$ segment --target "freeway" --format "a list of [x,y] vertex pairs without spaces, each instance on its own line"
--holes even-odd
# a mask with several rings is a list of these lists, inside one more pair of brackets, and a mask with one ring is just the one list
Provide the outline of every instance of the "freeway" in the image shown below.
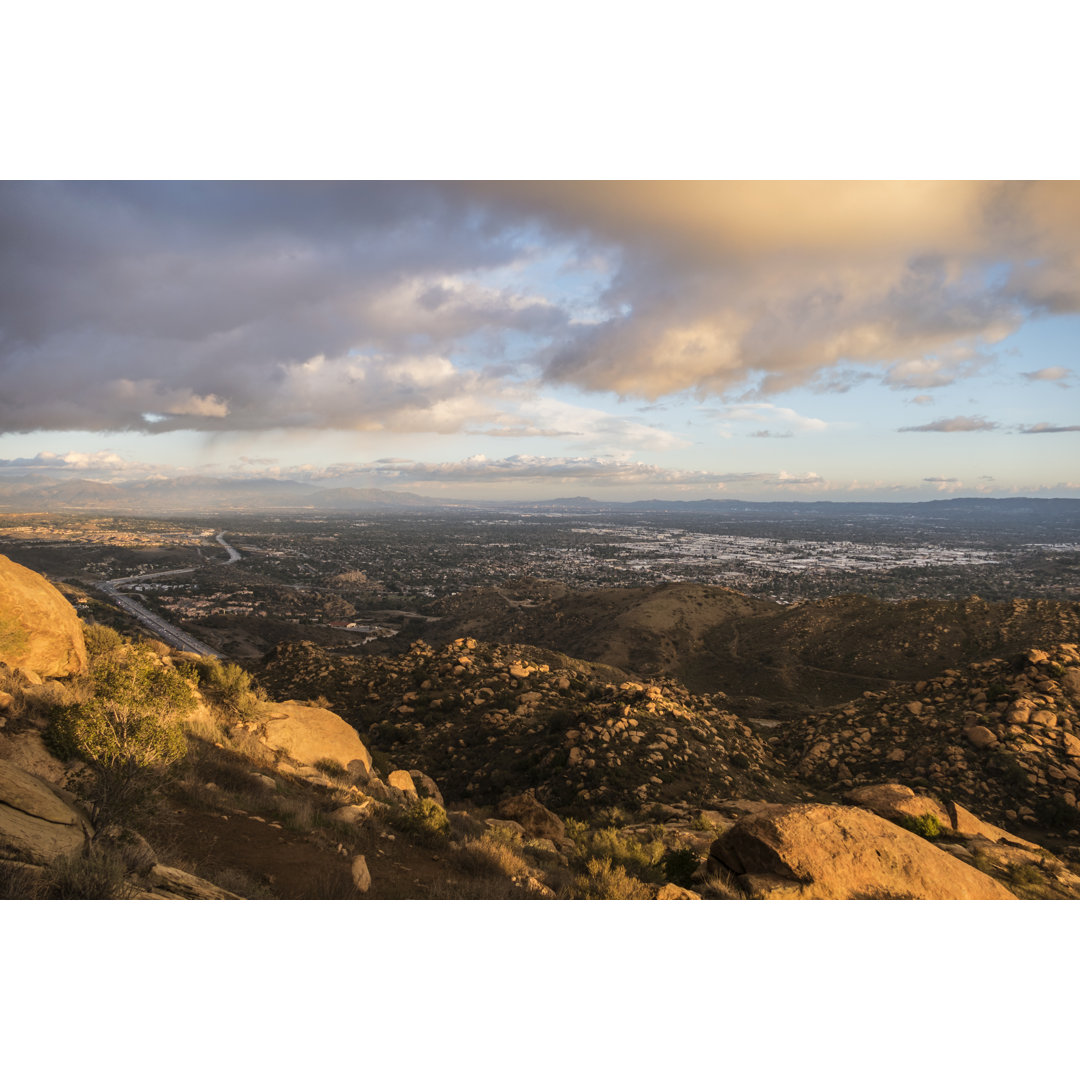
[[[170,623],[128,595],[120,591],[121,587],[142,581],[194,573],[198,567],[189,567],[181,569],[154,572],[101,582],[98,587],[115,604],[133,616],[145,627],[167,644],[175,648],[207,656],[219,656],[216,652],[203,642]],[[241,554],[224,540],[225,532],[220,532],[215,538],[227,551],[229,557],[225,565],[241,560]]]

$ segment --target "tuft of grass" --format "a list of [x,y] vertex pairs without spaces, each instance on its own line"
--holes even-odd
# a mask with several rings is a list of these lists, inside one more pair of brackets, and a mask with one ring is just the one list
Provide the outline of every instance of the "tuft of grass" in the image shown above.
[[37,900],[45,898],[46,888],[43,880],[44,872],[37,868],[22,865],[4,860],[0,860],[0,900]]
[[345,779],[348,775],[348,770],[337,761],[330,758],[323,758],[314,762],[314,767],[318,769],[332,779]]
[[450,860],[455,867],[465,873],[477,878],[488,878],[495,877],[510,878],[527,874],[531,871],[528,865],[518,852],[489,833],[477,839],[467,840],[452,852]]
[[46,887],[48,898],[62,900],[119,900],[134,899],[138,889],[127,879],[127,870],[123,859],[115,853],[104,851],[93,851],[85,855],[68,857],[56,861],[49,868]]
[[706,899],[729,900],[744,900],[745,896],[735,883],[733,875],[722,870],[706,877],[701,886],[702,895]]

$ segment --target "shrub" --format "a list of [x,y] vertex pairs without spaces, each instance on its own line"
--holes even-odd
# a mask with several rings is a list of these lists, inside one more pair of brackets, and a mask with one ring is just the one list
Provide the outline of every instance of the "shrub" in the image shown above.
[[941,832],[941,825],[937,816],[929,812],[920,816],[904,815],[896,822],[902,827],[926,839],[931,840],[939,836]]
[[83,634],[88,656],[92,660],[116,651],[124,645],[125,640],[121,634],[111,627],[96,623],[84,627]]
[[701,861],[698,853],[691,848],[687,847],[666,852],[662,860],[664,874],[668,881],[688,889],[692,882],[692,877],[697,870]]
[[223,663],[215,657],[202,657],[195,663],[202,692],[217,708],[231,719],[240,721],[255,719],[259,713],[262,699],[258,691],[252,686],[252,675],[238,665],[231,663]]
[[392,823],[395,827],[408,834],[415,840],[428,846],[441,846],[449,841],[450,824],[445,810],[432,799],[424,798],[392,813]]
[[571,891],[571,897],[575,899],[596,900],[627,900],[648,899],[652,896],[648,886],[627,872],[623,866],[613,865],[609,858],[593,857],[587,862],[585,872],[575,878]]
[[194,695],[184,679],[174,670],[158,662],[151,651],[141,646],[130,646],[97,657],[91,674],[92,694],[88,701],[58,709],[46,733],[50,748],[66,761],[78,757],[90,766],[89,776],[83,780],[81,793],[90,803],[96,828],[120,821],[125,815],[138,809],[167,776],[168,769],[185,756],[187,742],[177,721],[194,707]]
[[617,866],[626,868],[639,877],[651,880],[658,880],[662,877],[661,862],[665,854],[664,844],[657,838],[640,839],[635,836],[623,836],[613,827],[607,827],[596,831],[577,843],[580,856],[585,859],[605,859]]

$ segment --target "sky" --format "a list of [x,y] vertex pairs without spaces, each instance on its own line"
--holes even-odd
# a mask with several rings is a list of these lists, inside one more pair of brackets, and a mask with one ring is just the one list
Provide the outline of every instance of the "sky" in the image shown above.
[[118,481],[159,475],[278,478],[460,498],[907,500],[979,495],[1080,497],[1080,184],[1071,182],[374,182],[2,182],[0,191],[0,479],[32,475]]

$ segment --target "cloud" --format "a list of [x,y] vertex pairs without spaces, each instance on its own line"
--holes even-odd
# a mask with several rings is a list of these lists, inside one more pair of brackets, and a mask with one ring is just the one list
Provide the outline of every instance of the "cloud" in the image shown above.
[[702,412],[715,419],[725,423],[735,423],[748,422],[757,423],[766,422],[787,424],[789,430],[783,434],[790,435],[793,431],[812,433],[826,431],[829,427],[828,422],[818,418],[803,416],[793,409],[763,402],[727,406],[702,408]]
[[156,467],[130,461],[111,451],[104,450],[92,452],[70,452],[59,454],[48,451],[43,451],[30,458],[0,459],[0,469],[37,472],[61,473],[67,471],[112,475],[121,472],[137,472],[154,471]]
[[967,378],[979,373],[994,361],[989,355],[969,355],[966,350],[959,350],[959,354],[950,357],[934,356],[915,357],[892,364],[888,368],[884,377],[885,384],[894,389],[927,389],[950,385],[960,379]]
[[1000,428],[1000,424],[978,416],[956,416],[958,417],[940,419],[923,425],[903,427],[896,430],[903,432],[969,432],[993,430]]
[[943,484],[953,484],[959,482],[957,478],[931,477],[923,478],[922,482],[926,483]]
[[1041,422],[1028,426],[1023,426],[1018,429],[1021,434],[1038,434],[1061,433],[1080,431],[1080,425],[1055,425],[1045,422]]
[[793,432],[775,432],[765,429],[760,429],[749,434],[749,437],[756,438],[789,438],[793,436]]
[[1052,366],[1029,372],[1021,373],[1024,379],[1035,382],[1042,381],[1056,382],[1063,386],[1068,385],[1067,380],[1073,373],[1071,369],[1060,366]]
[[908,399],[908,404],[923,405],[933,404],[935,399],[932,395],[924,394],[920,394]]
[[870,373],[896,388],[938,387],[983,371],[995,346],[1034,315],[1080,310],[1080,184],[1036,183],[362,183],[7,183],[0,185],[0,376],[0,433],[44,430],[221,432],[302,428],[446,433],[487,427],[581,430],[528,417],[506,423],[523,386],[537,379],[651,401],[672,393],[767,395],[802,385],[840,394]]

